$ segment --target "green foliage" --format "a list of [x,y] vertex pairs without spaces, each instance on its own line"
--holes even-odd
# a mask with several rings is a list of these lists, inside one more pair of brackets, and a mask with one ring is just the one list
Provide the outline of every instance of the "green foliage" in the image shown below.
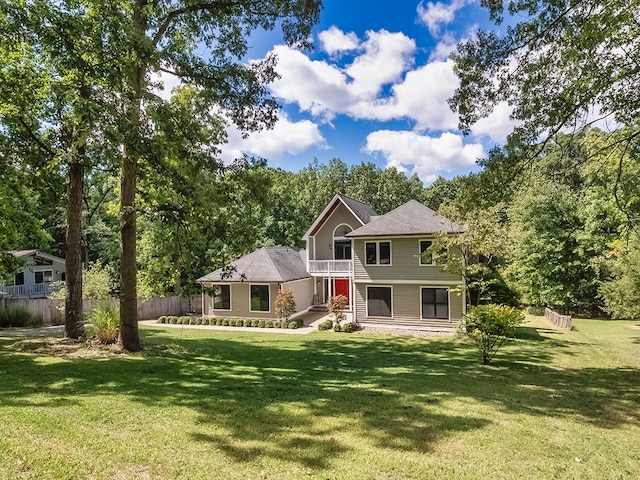
[[333,315],[336,325],[339,326],[341,322],[346,319],[346,315],[344,312],[348,304],[348,298],[343,295],[338,295],[330,298],[329,305],[329,311],[331,315]]
[[637,125],[640,115],[637,70],[628,68],[629,62],[637,62],[638,31],[628,26],[635,24],[635,15],[640,5],[637,0],[613,0],[605,5],[599,0],[585,0],[580,2],[525,0],[507,2],[491,1],[483,2],[498,25],[507,13],[509,27],[486,31],[481,30],[473,40],[462,42],[454,55],[455,71],[460,79],[460,85],[450,103],[459,115],[461,128],[466,132],[480,119],[488,116],[499,105],[507,104],[513,107],[514,129],[510,141],[522,145],[534,145],[564,129],[578,130],[590,124],[595,111],[600,118],[611,118],[621,125]]
[[[90,264],[88,269],[83,269],[82,275],[83,287],[83,298],[88,298],[92,299],[105,300],[113,297],[114,290],[116,287],[113,283],[113,277],[115,273],[113,268],[107,265],[103,265],[99,260]],[[65,282],[56,282],[51,285],[56,287],[49,296],[49,298],[56,299],[64,299],[66,292]]]
[[300,327],[298,322],[294,321],[290,321],[285,325],[287,325],[286,328],[291,329],[297,329]]
[[329,330],[333,328],[333,321],[331,320],[327,320],[325,321],[320,323],[317,327],[319,331],[324,331]]
[[333,326],[333,330],[336,332],[341,332],[342,330],[342,325],[341,327],[340,323],[334,322]]
[[41,318],[35,315],[25,307],[20,305],[8,305],[1,309],[0,310],[0,328],[13,327],[37,327],[42,325],[42,321]]
[[575,207],[578,202],[577,192],[568,186],[544,179],[540,180],[517,195],[509,210],[512,231],[511,262],[509,271],[522,290],[524,304],[547,305],[566,311],[589,308],[594,304],[597,292],[597,278],[595,269],[590,261],[592,256],[588,251],[580,250],[577,233],[584,226]]
[[275,313],[280,320],[288,321],[290,316],[296,312],[296,306],[294,297],[293,293],[291,289],[285,289],[287,290],[280,291],[276,297],[275,304]]
[[95,307],[87,316],[85,326],[86,335],[88,340],[92,340],[102,344],[108,344],[115,343],[118,337],[119,327],[119,309],[115,306],[104,304]]
[[493,357],[498,350],[503,344],[506,338],[514,336],[517,327],[524,322],[524,313],[521,311],[512,307],[490,304],[472,307],[465,317],[465,328],[466,332],[476,343],[482,352],[483,364],[487,365],[491,363]]
[[606,264],[611,272],[611,279],[603,282],[600,286],[599,293],[604,302],[604,310],[614,318],[640,320],[640,235],[634,233],[627,242],[620,241],[615,243]]
[[342,325],[342,329],[341,331],[345,333],[353,333],[351,332],[355,331],[355,325],[351,322],[349,322]]

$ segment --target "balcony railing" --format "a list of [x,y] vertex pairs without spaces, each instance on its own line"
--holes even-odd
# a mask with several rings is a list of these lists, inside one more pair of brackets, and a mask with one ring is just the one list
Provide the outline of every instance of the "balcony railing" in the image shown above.
[[310,274],[323,274],[328,275],[343,274],[350,274],[352,271],[352,260],[310,260],[308,268]]
[[16,297],[39,298],[47,297],[51,293],[53,289],[49,283],[38,283],[40,284],[28,285],[12,285],[10,286],[0,285],[0,296]]

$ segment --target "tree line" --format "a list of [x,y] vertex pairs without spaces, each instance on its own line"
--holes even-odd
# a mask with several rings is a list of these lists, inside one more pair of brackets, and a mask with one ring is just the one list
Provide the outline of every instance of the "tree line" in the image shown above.
[[[515,153],[496,148],[483,160],[480,172],[448,179],[440,178],[426,188],[416,175],[408,176],[394,168],[383,169],[370,162],[351,166],[336,157],[326,165],[315,160],[296,173],[266,166],[265,160],[248,159],[215,171],[203,170],[194,175],[163,175],[164,182],[151,174],[143,176],[140,186],[137,289],[142,296],[189,295],[199,292],[196,278],[262,246],[277,245],[304,247],[302,236],[334,195],[340,193],[365,202],[381,215],[413,198],[468,228],[465,233],[455,238],[442,239],[444,248],[454,246],[464,252],[469,304],[498,303],[510,305],[552,306],[560,311],[631,318],[640,318],[639,268],[640,244],[637,227],[640,210],[639,164],[629,149],[623,153],[623,167],[620,171],[619,157],[600,147],[622,132],[609,134],[593,129],[581,135],[562,135],[557,143],[548,143],[534,165],[524,166]],[[85,266],[99,264],[108,272],[113,293],[118,294],[118,218],[117,171],[96,170],[86,175],[83,216],[82,248]],[[49,183],[51,191],[29,173],[15,168],[11,173],[19,189],[7,196],[3,205],[20,204],[20,243],[13,243],[13,248],[25,246],[41,248],[63,255],[65,246],[61,213],[63,206],[63,178]],[[447,265],[445,255],[438,261]]]

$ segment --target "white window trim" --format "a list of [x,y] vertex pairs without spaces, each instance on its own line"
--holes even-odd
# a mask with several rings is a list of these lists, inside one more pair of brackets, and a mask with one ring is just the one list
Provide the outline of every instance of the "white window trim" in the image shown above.
[[419,266],[432,266],[436,265],[433,253],[431,256],[431,263],[422,263],[421,243],[424,242],[431,242],[432,246],[433,244],[433,240],[429,239],[422,238],[418,240],[418,262]]
[[[271,284],[267,283],[253,283],[249,284],[249,310],[250,312],[261,313],[271,313]],[[251,287],[254,286],[261,286],[259,285],[266,286],[267,286],[268,294],[268,303],[269,309],[265,311],[266,310],[252,310],[251,305]]]
[[332,235],[332,244],[331,248],[332,252],[333,260],[339,260],[335,258],[336,254],[336,240],[341,241],[349,241],[351,250],[351,259],[346,260],[352,260],[354,256],[353,249],[353,242],[351,238],[345,237],[336,237],[336,231],[343,226],[347,226],[350,230],[349,234],[353,229],[348,223],[344,223],[344,222],[337,225],[334,229]]
[[211,302],[211,310],[216,311],[225,311],[229,312],[233,310],[233,301],[232,286],[229,282],[224,284],[212,284],[212,288],[215,288],[217,286],[229,286],[229,309],[227,309],[215,308],[215,296],[211,297],[212,301]]
[[[369,318],[390,319],[394,319],[394,296],[393,285],[381,285],[378,284],[374,285],[367,285],[365,295],[366,295],[365,299],[366,317]],[[370,316],[368,309],[368,301],[369,297],[368,292],[370,287],[379,288],[389,288],[391,291],[391,314],[389,317],[383,316]]]
[[448,316],[447,320],[451,323],[451,291],[449,287],[441,285],[429,285],[427,286],[420,286],[419,296],[420,310],[420,320],[446,320],[444,319],[435,317],[431,318],[425,318],[423,315],[422,290],[427,288],[432,289],[447,289],[447,298]]
[[[53,282],[53,270],[41,270],[39,269],[34,271],[34,283],[39,285],[41,284],[45,284]],[[43,282],[37,282],[36,279],[36,273],[42,273],[43,278]],[[50,280],[48,281],[45,280],[45,276],[46,272],[50,274]]]
[[[392,266],[393,262],[393,249],[391,240],[378,240],[374,241],[370,240],[364,240],[364,266],[378,266],[385,267]],[[390,256],[388,264],[380,264],[380,243],[389,243],[389,256]],[[368,243],[372,243],[376,244],[376,263],[367,263],[367,249],[366,247]]]

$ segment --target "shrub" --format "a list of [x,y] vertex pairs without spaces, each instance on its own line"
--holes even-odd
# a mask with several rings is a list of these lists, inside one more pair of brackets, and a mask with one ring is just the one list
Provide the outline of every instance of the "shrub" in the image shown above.
[[119,316],[119,308],[109,305],[98,305],[88,314],[85,329],[87,339],[96,341],[102,344],[109,344],[113,343],[117,340],[120,321]]
[[355,330],[354,325],[353,323],[349,322],[347,323],[345,323],[342,327],[342,331],[346,333],[351,333]]
[[167,317],[165,316],[160,316],[159,318],[158,316],[157,323],[163,324],[168,322],[166,322]]
[[179,318],[176,316],[171,316],[170,318],[170,322],[173,324],[178,324],[179,322]]
[[222,318],[222,321],[221,325],[224,326],[229,326],[230,321],[229,320],[229,319],[224,318],[223,320]]
[[299,317],[296,319],[292,321],[295,321],[299,328],[302,328],[304,325],[304,321],[302,317]]
[[24,306],[16,305],[12,305],[0,310],[0,327],[34,327],[41,326],[42,324],[41,318],[36,316]]
[[243,323],[244,326],[247,327],[251,327],[252,325],[252,320],[248,319],[245,319]]
[[298,329],[299,327],[299,326],[298,322],[294,321],[290,321],[289,323],[288,321],[287,328],[290,329]]
[[186,325],[189,325],[191,322],[191,317],[189,316],[182,316],[182,323]]
[[333,328],[333,321],[331,320],[327,320],[323,322],[317,325],[319,326],[317,327],[319,331],[324,331],[329,330]]
[[288,321],[289,317],[296,312],[296,306],[292,290],[288,289],[279,292],[276,298],[275,303],[275,313],[280,320]]
[[471,308],[465,317],[465,325],[466,333],[471,336],[482,352],[483,364],[487,365],[490,364],[494,355],[508,337],[513,337],[517,328],[524,320],[524,316],[523,312],[512,307],[496,305],[491,304],[489,305],[481,305]]
[[346,315],[344,311],[348,304],[348,300],[346,296],[342,295],[338,295],[330,298],[329,307],[329,311],[334,317],[335,323],[339,325],[343,321],[346,319]]
[[265,321],[263,320],[259,320],[258,325],[259,328],[264,328],[265,326]]
[[342,330],[342,328],[340,324],[341,323],[335,322],[333,326],[333,330],[336,332],[341,332]]
[[202,317],[201,319],[202,325],[210,325],[210,319],[206,317]]
[[274,322],[270,320],[266,320],[265,323],[265,328],[273,328],[274,326]]
[[223,324],[223,319],[221,318],[216,318],[215,324],[218,326],[222,326]]
[[259,325],[259,321],[255,319],[253,320],[251,320],[251,326],[254,327],[258,327]]

